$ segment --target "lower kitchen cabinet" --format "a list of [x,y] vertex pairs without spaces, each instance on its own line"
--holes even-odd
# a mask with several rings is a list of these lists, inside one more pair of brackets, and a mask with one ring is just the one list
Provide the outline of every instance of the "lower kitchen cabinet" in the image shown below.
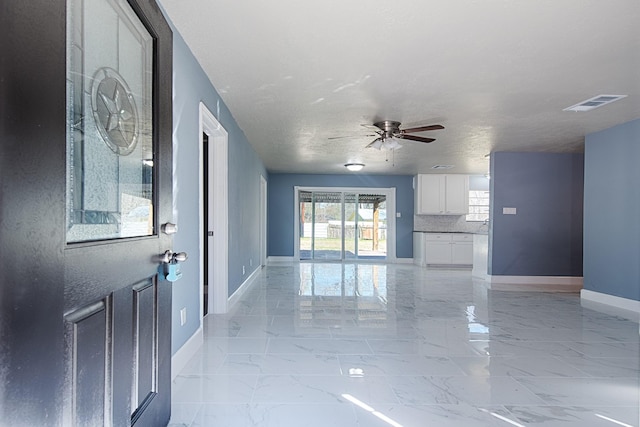
[[464,233],[423,233],[424,249],[424,261],[419,263],[421,265],[473,265],[473,235]]

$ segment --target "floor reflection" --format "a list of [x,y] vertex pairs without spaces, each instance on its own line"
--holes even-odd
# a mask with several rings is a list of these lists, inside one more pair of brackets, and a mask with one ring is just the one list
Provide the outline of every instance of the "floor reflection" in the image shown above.
[[302,263],[299,268],[300,280],[298,295],[296,299],[296,326],[301,328],[326,326],[334,329],[365,328],[389,328],[395,318],[393,311],[389,312],[388,306],[387,283],[387,266],[372,264],[346,264]]

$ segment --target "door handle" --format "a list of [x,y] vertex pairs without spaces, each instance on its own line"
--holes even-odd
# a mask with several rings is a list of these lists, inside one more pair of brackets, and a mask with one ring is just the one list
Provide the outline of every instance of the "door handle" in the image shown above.
[[159,268],[159,271],[161,278],[170,282],[174,282],[178,280],[182,277],[182,273],[180,269],[179,263],[185,262],[188,257],[186,252],[175,253],[170,250],[166,250],[164,253],[159,256],[159,260],[161,264]]
[[170,250],[166,250],[163,254],[160,255],[159,259],[161,263],[168,264],[175,264],[183,262],[187,260],[188,256],[186,252],[175,253]]
[[173,253],[172,256],[172,262],[174,263],[178,263],[183,262],[187,260],[188,256],[186,252],[181,252],[177,253]]
[[171,235],[177,233],[178,229],[177,225],[169,222],[167,222],[161,226],[161,231],[167,235]]

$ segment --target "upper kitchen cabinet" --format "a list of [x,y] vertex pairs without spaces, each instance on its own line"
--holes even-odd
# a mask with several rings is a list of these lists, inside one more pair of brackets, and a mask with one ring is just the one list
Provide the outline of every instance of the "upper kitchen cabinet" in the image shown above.
[[469,181],[468,175],[455,174],[420,174],[416,176],[415,199],[415,214],[420,215],[468,215]]

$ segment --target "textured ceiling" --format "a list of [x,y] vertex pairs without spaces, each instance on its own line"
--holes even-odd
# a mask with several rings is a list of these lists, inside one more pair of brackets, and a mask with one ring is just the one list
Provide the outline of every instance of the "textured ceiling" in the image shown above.
[[[400,174],[431,172],[434,165],[455,165],[447,172],[481,174],[488,172],[488,152],[502,151],[582,152],[585,135],[640,117],[640,0],[481,0],[383,1],[325,0],[320,2],[236,0],[159,0],[186,41],[269,171],[305,173],[349,173],[343,165],[352,161],[367,164],[361,173]],[[441,123],[446,129],[416,134],[436,138],[432,144],[404,141],[402,149],[390,152],[364,148],[375,138],[364,136],[372,133],[360,125],[380,120],[402,121],[402,128]],[[589,112],[567,112],[562,109],[599,94],[629,95],[622,100]]]

